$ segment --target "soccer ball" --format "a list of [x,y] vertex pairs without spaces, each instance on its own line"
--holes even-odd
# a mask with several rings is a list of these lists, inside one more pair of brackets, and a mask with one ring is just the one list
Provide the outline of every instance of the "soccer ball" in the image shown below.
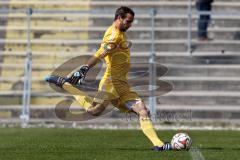
[[190,137],[187,133],[178,133],[174,135],[171,141],[171,144],[174,150],[189,150],[191,146],[192,142],[191,138]]

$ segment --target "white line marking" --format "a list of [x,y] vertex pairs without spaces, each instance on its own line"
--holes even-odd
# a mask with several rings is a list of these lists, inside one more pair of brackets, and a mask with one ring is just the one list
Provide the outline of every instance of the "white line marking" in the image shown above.
[[190,149],[190,153],[191,155],[193,160],[205,160],[204,156],[202,154],[198,148],[197,147],[193,147]]

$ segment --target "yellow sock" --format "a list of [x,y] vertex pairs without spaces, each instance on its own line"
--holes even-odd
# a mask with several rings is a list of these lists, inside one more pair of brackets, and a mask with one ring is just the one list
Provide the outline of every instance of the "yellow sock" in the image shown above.
[[146,118],[142,119],[140,117],[140,124],[141,128],[144,133],[153,144],[155,146],[160,146],[160,147],[164,145],[164,144],[158,137],[155,130],[154,129],[151,121],[150,118]]
[[64,83],[62,87],[62,88],[68,92],[73,95],[73,96],[76,100],[81,106],[82,107],[87,111],[87,109],[91,107],[92,105],[92,98],[91,98],[88,96],[83,92],[73,86],[70,83],[66,82],[68,83]]

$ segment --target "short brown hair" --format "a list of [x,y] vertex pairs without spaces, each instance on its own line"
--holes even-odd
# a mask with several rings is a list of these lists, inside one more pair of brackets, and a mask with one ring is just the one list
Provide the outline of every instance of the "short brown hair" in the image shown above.
[[134,17],[135,14],[133,10],[128,7],[124,6],[122,6],[116,10],[115,15],[114,21],[115,20],[118,18],[119,15],[121,18],[125,18],[128,13],[132,15]]

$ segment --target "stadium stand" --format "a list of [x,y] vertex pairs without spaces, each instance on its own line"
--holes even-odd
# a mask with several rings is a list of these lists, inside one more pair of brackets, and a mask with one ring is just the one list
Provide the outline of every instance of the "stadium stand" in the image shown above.
[[[154,8],[159,12],[155,18],[155,45],[157,61],[164,65],[168,68],[168,73],[159,79],[168,81],[173,84],[174,88],[171,92],[158,98],[158,111],[168,111],[191,110],[193,118],[198,119],[210,118],[211,119],[239,119],[240,109],[239,110],[240,98],[239,86],[240,82],[239,73],[240,64],[239,53],[240,41],[236,35],[239,33],[239,16],[232,16],[221,14],[213,15],[209,31],[210,36],[214,38],[214,41],[201,43],[196,40],[196,22],[197,16],[193,15],[192,27],[194,51],[191,56],[187,51],[187,0],[143,1],[124,1],[120,3],[117,1],[55,1],[51,0],[25,1],[8,0],[0,2],[1,9],[25,9],[30,6],[33,10],[50,10],[59,11],[63,10],[76,11],[85,11],[108,10],[113,14],[100,14],[84,12],[80,14],[66,13],[52,13],[48,14],[42,13],[33,13],[32,20],[32,30],[31,34],[33,59],[31,109],[33,118],[52,118],[53,115],[46,112],[52,111],[55,104],[64,98],[51,89],[44,81],[44,76],[48,75],[62,63],[71,58],[80,55],[90,55],[96,50],[106,27],[112,23],[114,10],[120,5],[126,5],[131,7],[137,11],[146,11],[146,13],[136,14],[136,19],[132,28],[129,32],[128,37],[134,44],[132,49],[133,55],[133,61],[147,62],[146,60],[149,55],[151,46],[151,30],[150,26],[151,20],[148,13],[149,9]],[[24,68],[24,63],[26,52],[26,30],[27,26],[26,13],[18,13],[0,14],[1,18],[0,35],[0,99],[1,109],[5,113],[0,115],[2,117],[19,117],[20,107],[22,103],[22,95]],[[225,1],[221,0],[213,3],[213,12],[239,12],[240,4],[237,0]],[[44,113],[40,114],[39,109]]]

